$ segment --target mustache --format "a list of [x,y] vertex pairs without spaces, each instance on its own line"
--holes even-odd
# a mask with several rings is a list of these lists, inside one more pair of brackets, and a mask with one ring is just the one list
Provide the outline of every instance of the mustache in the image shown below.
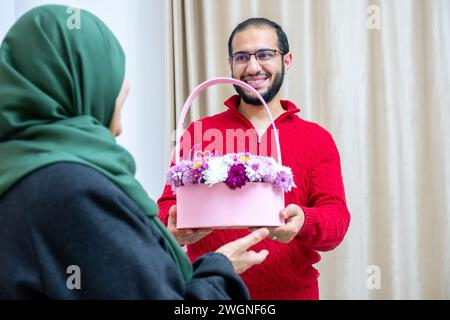
[[270,74],[266,72],[259,72],[256,74],[245,74],[240,77],[240,80],[242,80],[246,78],[246,77],[250,77],[261,76],[271,77],[271,74]]

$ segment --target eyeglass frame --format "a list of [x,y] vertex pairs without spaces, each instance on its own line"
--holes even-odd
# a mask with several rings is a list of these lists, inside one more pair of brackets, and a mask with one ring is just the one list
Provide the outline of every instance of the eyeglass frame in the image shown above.
[[[229,58],[230,58],[233,65],[239,65],[243,66],[248,65],[251,59],[251,56],[255,56],[255,60],[261,65],[266,65],[268,61],[266,62],[258,60],[257,56],[256,55],[261,52],[268,51],[270,51],[274,53],[274,59],[277,54],[279,54],[284,57],[287,53],[283,51],[276,49],[260,49],[252,53],[244,51],[240,51],[232,54]],[[238,54],[248,54],[249,56],[249,60],[245,63],[236,63],[235,60],[235,55],[237,55]]]

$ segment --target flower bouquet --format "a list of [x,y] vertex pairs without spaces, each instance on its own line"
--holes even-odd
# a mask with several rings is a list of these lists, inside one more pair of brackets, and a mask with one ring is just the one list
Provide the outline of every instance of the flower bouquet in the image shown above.
[[211,187],[216,184],[223,183],[231,190],[239,189],[243,187],[248,183],[266,183],[271,184],[275,191],[289,192],[295,185],[292,172],[290,168],[278,164],[273,158],[269,157],[254,155],[247,153],[241,153],[237,154],[228,154],[223,156],[219,156],[212,154],[198,156],[192,160],[183,160],[169,169],[166,179],[171,186],[175,194],[178,187],[205,184]]
[[[243,82],[230,78],[218,78],[208,81],[196,88],[186,102],[182,111],[177,132],[176,157],[175,165],[171,167],[166,176],[167,183],[172,186],[173,191],[177,196],[177,228],[235,228],[255,226],[279,226],[284,223],[278,214],[284,207],[284,193],[290,191],[295,185],[291,169],[282,165],[279,138],[271,115],[268,107],[261,96],[254,88]],[[254,92],[262,102],[268,112],[274,128],[278,155],[278,163],[274,158],[246,153],[236,153],[220,156],[214,153],[203,152],[197,152],[193,159],[180,160],[181,127],[187,111],[195,97],[204,89],[216,83],[227,83],[241,86]]]

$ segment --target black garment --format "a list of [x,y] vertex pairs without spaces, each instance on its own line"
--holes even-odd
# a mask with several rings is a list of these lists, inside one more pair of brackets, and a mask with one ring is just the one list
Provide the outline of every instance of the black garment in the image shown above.
[[[193,263],[194,275],[189,283],[184,282],[171,257],[159,232],[137,206],[123,192],[100,173],[83,165],[68,163],[58,163],[37,170],[19,182],[0,199],[0,299],[34,299],[39,298],[64,299],[249,299],[248,291],[239,276],[235,273],[229,260],[223,255],[216,253],[207,254]],[[81,289],[68,289],[76,286],[76,275],[80,275]],[[71,266],[78,266],[80,273],[75,269],[67,269]]]

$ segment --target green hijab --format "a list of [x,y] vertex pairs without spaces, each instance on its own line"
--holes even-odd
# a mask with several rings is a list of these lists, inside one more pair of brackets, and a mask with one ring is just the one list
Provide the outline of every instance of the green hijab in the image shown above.
[[[72,162],[85,165],[100,172],[136,202],[145,214],[149,215],[166,240],[169,249],[174,260],[186,281],[191,280],[192,268],[186,255],[156,216],[158,208],[135,178],[135,162],[131,155],[118,144],[108,128],[113,115],[116,101],[125,77],[125,55],[117,39],[101,20],[87,11],[70,12],[66,6],[48,5],[34,8],[21,17],[7,34],[0,48],[0,197],[23,177],[44,166],[60,162]],[[69,23],[73,18],[78,18],[79,25]]]

